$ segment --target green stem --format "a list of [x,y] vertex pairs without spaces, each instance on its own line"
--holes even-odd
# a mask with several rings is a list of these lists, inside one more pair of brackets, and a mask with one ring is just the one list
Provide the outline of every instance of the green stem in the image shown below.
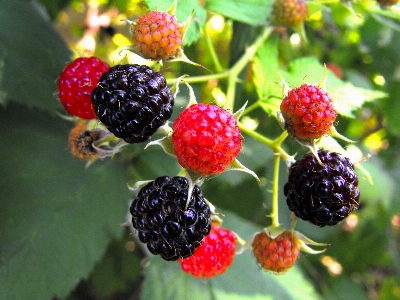
[[257,101],[255,102],[249,106],[247,107],[246,108],[242,114],[242,118],[245,115],[249,114],[252,111],[260,107],[260,101]]
[[[189,83],[194,83],[205,82],[211,80],[220,79],[229,77],[229,75],[230,73],[228,69],[227,71],[219,73],[207,75],[187,77],[184,78],[184,82],[185,81]],[[173,84],[176,82],[177,78],[171,78],[167,79],[167,84]]]
[[256,40],[252,45],[247,48],[244,54],[235,64],[231,69],[231,73],[238,75],[247,65],[249,62],[254,56],[259,48],[261,47],[272,31],[272,27],[267,27],[264,31]]
[[280,225],[279,221],[278,202],[278,196],[279,176],[279,169],[280,159],[281,159],[279,154],[275,153],[274,156],[274,169],[272,185],[272,208],[271,212],[272,224],[270,224],[274,227],[278,227]]
[[228,81],[227,96],[226,109],[233,110],[235,98],[236,82],[238,81],[239,75],[252,59],[258,50],[269,36],[272,30],[272,27],[267,27],[264,31],[256,40],[252,45],[247,48],[243,56],[231,67]]
[[249,135],[255,139],[263,143],[271,149],[273,150],[274,154],[278,155],[286,161],[291,161],[293,157],[289,155],[281,146],[282,142],[285,140],[288,135],[287,131],[283,131],[281,135],[276,139],[272,140],[260,134],[253,130],[249,129],[242,123],[238,122],[238,126],[243,133],[245,133]]
[[238,74],[232,73],[231,72],[228,78],[228,84],[226,96],[227,100],[224,106],[225,106],[225,109],[233,111],[236,92],[236,83],[238,78]]
[[224,70],[220,62],[216,53],[215,48],[212,43],[211,39],[207,31],[208,30],[204,30],[204,35],[208,49],[217,72],[220,73]]
[[[189,83],[194,83],[205,82],[209,80],[213,80],[217,79],[228,78],[227,101],[225,105],[226,109],[234,110],[233,109],[235,98],[236,84],[238,80],[239,75],[252,59],[260,46],[263,44],[270,34],[272,30],[272,27],[267,27],[264,31],[256,40],[252,45],[248,47],[243,55],[231,68],[226,71],[214,74],[208,75],[190,77],[186,77],[184,80]],[[169,84],[175,84],[176,78],[168,79],[167,82]],[[216,65],[217,70],[221,67],[218,61]]]

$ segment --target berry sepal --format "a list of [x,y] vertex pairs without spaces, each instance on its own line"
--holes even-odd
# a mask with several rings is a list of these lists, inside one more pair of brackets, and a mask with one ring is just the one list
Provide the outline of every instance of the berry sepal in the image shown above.
[[137,192],[149,183],[153,181],[154,180],[142,180],[144,181],[140,181],[134,182],[136,183],[132,186],[131,187],[128,183],[127,185],[128,189],[132,192],[136,194],[137,194]]
[[167,155],[168,154],[172,156],[175,156],[174,149],[173,151],[172,139],[171,135],[168,135],[164,137],[153,141],[148,143],[145,147],[144,149],[147,149],[149,146],[156,145],[160,146],[164,151]]
[[298,238],[300,245],[301,251],[311,254],[320,254],[326,251],[326,248],[320,250],[316,250],[312,248],[309,246],[307,245],[320,246],[325,247],[331,245],[329,244],[316,242],[307,237],[303,234],[297,231],[294,231],[294,235]]
[[260,182],[260,180],[256,173],[243,165],[243,164],[238,161],[240,160],[235,159],[223,170],[226,171],[239,171],[247,173],[251,175],[256,179],[259,184]]

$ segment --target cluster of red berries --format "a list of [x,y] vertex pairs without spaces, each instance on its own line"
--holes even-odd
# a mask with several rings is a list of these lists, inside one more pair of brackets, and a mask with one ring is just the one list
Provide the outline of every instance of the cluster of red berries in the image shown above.
[[[235,116],[221,107],[209,104],[191,103],[176,119],[166,136],[180,165],[186,170],[189,178],[178,176],[161,176],[141,186],[130,207],[132,227],[137,230],[139,240],[147,245],[148,251],[168,261],[179,260],[184,271],[196,277],[208,278],[225,272],[233,261],[236,249],[236,236],[230,231],[213,222],[217,218],[212,208],[201,192],[199,179],[220,174],[234,163],[242,147],[242,137]],[[133,64],[110,66],[97,58],[91,57],[77,59],[67,66],[58,79],[60,101],[69,113],[85,120],[96,119],[104,126],[103,133],[88,129],[85,122],[80,121],[71,132],[69,139],[70,148],[75,156],[91,161],[103,150],[99,139],[111,135],[128,143],[141,143],[147,141],[166,123],[173,113],[174,97],[163,75],[147,66]],[[284,192],[289,209],[298,217],[319,226],[334,225],[346,218],[359,203],[358,179],[352,163],[341,154],[313,148],[312,152],[290,166],[288,180],[284,187]],[[291,137],[314,146],[316,141],[330,133],[336,116],[332,101],[327,92],[318,85],[303,84],[284,95],[280,108],[285,128]],[[156,60],[174,58],[181,51],[182,27],[169,13],[154,11],[140,18],[132,28],[135,49],[144,57]],[[300,251],[302,239],[293,232],[285,230],[273,237],[266,229],[256,235],[251,244],[254,256],[261,267],[276,273],[284,272],[294,264]],[[275,21],[287,26],[294,26],[303,21],[307,13],[305,5],[302,1],[295,2],[301,12],[301,19],[283,22],[284,17],[293,19],[293,7],[281,0],[274,3]]]

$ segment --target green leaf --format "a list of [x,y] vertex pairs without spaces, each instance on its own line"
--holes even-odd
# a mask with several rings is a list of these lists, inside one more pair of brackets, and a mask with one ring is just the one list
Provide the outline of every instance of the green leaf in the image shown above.
[[[187,30],[183,44],[184,45],[188,46],[195,42],[199,39],[200,35],[200,31],[203,26],[206,22],[207,14],[206,10],[200,5],[198,0],[189,0],[181,1],[183,0],[178,1],[176,12],[176,17],[179,22],[182,23],[187,19],[194,9],[194,15],[191,24]],[[166,11],[171,5],[174,1],[156,0],[146,0],[144,1],[148,6],[150,10]]]
[[271,12],[273,0],[206,0],[206,8],[209,10],[220,14],[231,19],[252,25],[261,25],[266,24],[268,18]]
[[5,104],[11,100],[29,106],[52,112],[62,107],[54,94],[57,90],[57,79],[70,58],[70,53],[65,43],[54,29],[51,22],[38,8],[34,1],[8,1],[2,0],[0,4],[0,41],[0,103]]
[[398,13],[398,11],[392,10],[383,10],[379,7],[376,11],[371,13],[371,15],[376,21],[380,23],[384,26],[392,29],[398,32],[400,32],[400,17]]
[[0,217],[0,299],[50,299],[56,295],[64,299],[80,278],[86,278],[97,261],[102,257],[110,240],[119,236],[124,231],[117,225],[124,222],[129,205],[130,193],[126,186],[127,178],[121,166],[114,161],[97,161],[85,170],[85,163],[73,157],[69,152],[67,144],[68,132],[72,125],[58,117],[11,102],[6,109],[0,109],[0,150],[3,158],[0,162],[0,168],[5,175],[0,182],[0,187],[2,191]]
[[108,296],[109,298],[115,293],[123,291],[129,291],[132,287],[132,282],[139,277],[142,270],[140,263],[140,258],[137,254],[138,251],[134,252],[127,251],[126,247],[127,241],[134,243],[125,234],[120,240],[114,241],[110,244],[106,254],[102,260],[97,264],[88,280],[93,289],[95,289],[98,294],[105,298]]
[[380,288],[379,292],[379,296],[378,299],[381,300],[391,300],[400,299],[400,286],[399,281],[397,277],[393,275],[389,276],[387,276],[383,281]]
[[[268,39],[264,45],[259,48],[253,61],[252,68],[255,87],[258,96],[261,100],[260,105],[263,110],[268,114],[272,115],[277,113],[280,108],[282,86],[278,83],[279,79],[278,74],[279,70],[278,55],[278,47],[279,37],[276,35]],[[275,82],[272,78],[276,78]]]
[[[182,271],[178,262],[165,262],[161,258],[155,257],[149,260],[149,265],[145,270],[145,280],[143,284],[143,288],[142,299],[172,299],[176,300],[185,299],[236,299],[240,300],[251,299],[318,299],[318,296],[311,284],[305,279],[299,268],[295,266],[283,275],[276,275],[266,272],[260,270],[256,263],[251,251],[247,250],[242,254],[236,256],[232,266],[223,274],[207,280],[198,279],[186,274]],[[251,237],[254,233],[261,230],[261,228],[257,228],[248,222],[226,211],[223,226],[237,232],[242,238],[247,239]]]
[[400,136],[400,123],[398,117],[399,117],[398,113],[400,110],[400,101],[397,100],[400,98],[400,81],[394,81],[389,87],[389,97],[383,100],[383,110],[385,114],[386,119],[388,123],[388,129],[392,132],[398,136]]
[[68,5],[71,1],[72,0],[56,0],[58,1],[50,0],[39,0],[39,2],[43,4],[46,8],[48,12],[53,20],[57,17],[58,13]]
[[364,290],[361,284],[357,283],[350,278],[341,277],[340,279],[336,280],[329,290],[329,293],[326,293],[324,299],[329,300],[349,299],[366,300],[371,298],[367,294]]
[[[373,156],[363,163],[362,161],[362,166],[369,172],[374,183],[372,186],[364,177],[360,176],[359,181],[360,197],[361,201],[365,201],[372,208],[368,211],[372,218],[376,212],[377,205],[379,204],[383,205],[388,210],[393,199],[395,194],[395,190],[396,182],[387,172],[381,161],[376,157]],[[368,213],[364,212],[364,216]]]

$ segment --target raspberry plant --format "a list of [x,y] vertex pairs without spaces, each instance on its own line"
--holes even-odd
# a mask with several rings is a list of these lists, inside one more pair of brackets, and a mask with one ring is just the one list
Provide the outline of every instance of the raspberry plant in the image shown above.
[[[0,5],[1,34],[0,101],[8,105],[1,109],[2,160],[0,166],[6,177],[0,184],[5,196],[1,198],[0,230],[0,299],[36,299],[128,298],[139,291],[142,299],[203,297],[218,298],[259,296],[279,299],[287,296],[298,299],[332,298],[345,289],[349,298],[395,298],[397,268],[399,216],[396,194],[399,130],[397,118],[398,70],[397,46],[399,13],[397,5],[384,5],[374,1],[331,2],[327,3],[307,2],[307,19],[303,2],[300,16],[284,13],[300,20],[294,24],[280,24],[273,20],[274,2],[238,1],[223,0],[189,1],[168,1],[148,0],[142,5],[117,0],[109,3],[88,0],[85,15],[73,10],[77,4],[62,12],[48,8],[53,20],[43,18],[35,3],[3,1]],[[98,119],[72,113],[62,107],[58,99],[57,79],[70,61],[91,56],[100,58],[116,71],[99,82],[91,100]],[[210,222],[216,222],[236,236],[237,247],[233,262],[222,274],[203,280],[183,272],[180,257],[195,258],[195,251],[215,237],[209,233]],[[171,30],[183,34],[172,41],[173,50],[156,43],[163,28],[157,27],[151,37],[145,35],[147,28],[167,25],[153,17],[167,12],[176,23]],[[199,114],[180,132],[174,125],[185,110],[204,105],[218,110]],[[132,88],[130,77],[123,72],[135,65],[138,83]],[[206,264],[200,267],[204,278],[215,258],[205,252]],[[303,102],[321,102],[321,96],[329,104],[323,109]],[[301,99],[300,105],[292,99],[289,106],[281,106],[286,96]],[[177,147],[174,135],[194,145]],[[194,169],[178,159],[194,156]],[[76,20],[83,17],[87,25],[79,32]],[[206,160],[216,161],[218,166],[202,169]],[[150,15],[150,24],[142,24],[141,17]],[[312,110],[312,118],[304,118],[303,110]],[[340,77],[331,71],[333,65],[341,70]],[[155,52],[134,44],[139,40]],[[171,177],[179,181],[164,189]],[[338,153],[332,161],[327,153]],[[89,87],[83,83],[75,91]],[[294,244],[290,252],[289,234]],[[70,36],[78,33],[77,39],[71,41]],[[144,27],[135,35],[135,27]],[[63,33],[69,47],[58,33]]]

